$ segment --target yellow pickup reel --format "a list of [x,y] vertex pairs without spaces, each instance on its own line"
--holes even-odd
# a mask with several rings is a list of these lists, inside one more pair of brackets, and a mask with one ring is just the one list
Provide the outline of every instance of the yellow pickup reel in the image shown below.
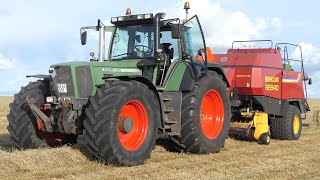
[[237,139],[245,140],[250,141],[256,140],[263,144],[269,145],[270,141],[270,134],[268,120],[268,114],[264,112],[241,112],[241,118],[238,120],[233,121],[235,122],[231,122],[231,125],[229,133],[231,136]]

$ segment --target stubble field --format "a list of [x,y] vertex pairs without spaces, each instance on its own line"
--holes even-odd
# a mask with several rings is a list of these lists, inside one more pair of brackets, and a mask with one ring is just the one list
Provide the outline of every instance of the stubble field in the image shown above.
[[[151,155],[151,157],[144,165],[133,167],[114,167],[110,165],[103,165],[89,159],[84,154],[84,149],[81,144],[56,148],[52,148],[32,150],[15,150],[9,139],[9,135],[6,129],[7,123],[7,115],[9,111],[9,103],[13,102],[13,97],[0,97],[0,179],[320,179],[320,126],[317,126],[312,120],[313,111],[308,113],[307,120],[303,122],[310,127],[304,126],[300,140],[296,141],[280,141],[272,140],[270,146],[263,145],[253,142],[244,142],[231,139],[227,139],[225,147],[219,154],[199,155],[167,152],[162,146],[157,146]],[[320,100],[312,99],[309,102],[313,110],[320,109]]]

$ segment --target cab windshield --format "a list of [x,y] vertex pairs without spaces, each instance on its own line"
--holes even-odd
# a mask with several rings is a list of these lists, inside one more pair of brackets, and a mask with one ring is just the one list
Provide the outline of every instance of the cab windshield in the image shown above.
[[111,54],[111,60],[115,60],[140,59],[149,59],[154,57],[154,25],[143,25],[137,25],[125,26],[117,27],[114,34],[112,43]]

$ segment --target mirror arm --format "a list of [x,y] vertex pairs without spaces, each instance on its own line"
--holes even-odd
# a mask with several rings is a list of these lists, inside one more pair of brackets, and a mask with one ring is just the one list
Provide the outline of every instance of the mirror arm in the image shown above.
[[89,29],[96,30],[96,26],[85,26],[80,28],[80,32],[84,31]]

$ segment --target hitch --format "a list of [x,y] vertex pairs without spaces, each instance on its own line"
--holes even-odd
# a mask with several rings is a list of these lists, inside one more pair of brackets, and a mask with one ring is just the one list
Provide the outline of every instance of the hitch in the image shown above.
[[27,102],[34,115],[40,123],[43,131],[52,133],[53,131],[53,129],[51,123],[50,118],[45,115],[41,110],[34,105],[34,104],[36,101],[35,99],[29,96],[27,96],[26,99]]

